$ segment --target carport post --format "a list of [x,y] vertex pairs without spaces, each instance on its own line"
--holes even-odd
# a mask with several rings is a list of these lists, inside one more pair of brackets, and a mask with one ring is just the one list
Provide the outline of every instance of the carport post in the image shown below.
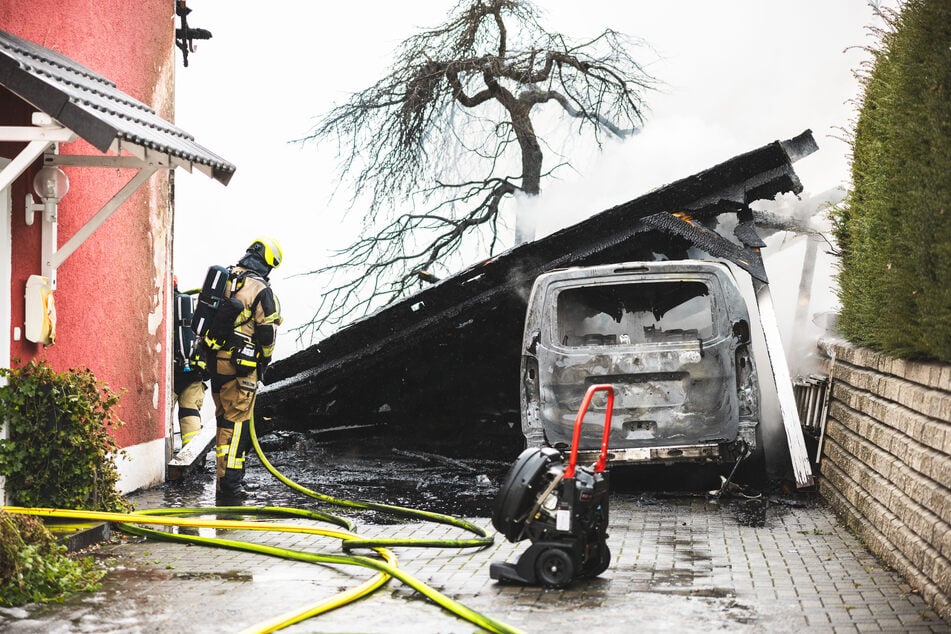
[[765,337],[767,351],[775,382],[792,465],[797,487],[801,488],[813,486],[815,482],[808,456],[797,408],[791,380],[777,321],[775,310],[768,284],[752,276],[753,286],[759,311],[761,326]]

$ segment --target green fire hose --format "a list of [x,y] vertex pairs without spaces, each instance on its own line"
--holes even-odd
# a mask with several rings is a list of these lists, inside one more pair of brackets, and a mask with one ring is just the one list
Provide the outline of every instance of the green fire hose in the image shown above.
[[[278,616],[244,630],[244,634],[272,632],[353,602],[370,594],[388,582],[391,577],[401,581],[441,607],[485,630],[502,634],[518,634],[520,630],[474,611],[436,590],[398,567],[397,559],[389,547],[486,548],[494,541],[482,528],[463,519],[447,515],[387,504],[340,499],[310,490],[284,476],[268,461],[258,441],[252,416],[250,424],[251,439],[257,456],[268,471],[290,488],[324,503],[348,508],[373,510],[457,527],[474,534],[476,538],[443,540],[387,538],[365,539],[353,532],[354,526],[348,519],[327,513],[284,507],[216,507],[147,509],[130,513],[115,513],[45,508],[1,507],[7,512],[49,517],[116,522],[119,529],[128,533],[160,540],[197,544],[257,553],[311,563],[353,565],[374,570],[377,574],[363,584],[311,605]],[[246,541],[186,535],[147,528],[141,525],[195,527],[228,530],[272,531],[313,534],[339,539],[345,555],[319,554],[264,545]],[[342,528],[327,529],[287,523],[218,519],[193,518],[187,516],[234,513],[247,516],[292,517],[329,523]],[[372,550],[378,557],[349,554],[355,548]]]

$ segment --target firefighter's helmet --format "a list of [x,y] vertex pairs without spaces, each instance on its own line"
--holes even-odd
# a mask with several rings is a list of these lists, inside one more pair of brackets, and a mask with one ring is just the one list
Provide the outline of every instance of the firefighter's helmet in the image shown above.
[[274,268],[280,266],[282,259],[282,249],[276,239],[267,236],[263,236],[255,239],[248,248],[246,252],[257,255],[267,266]]

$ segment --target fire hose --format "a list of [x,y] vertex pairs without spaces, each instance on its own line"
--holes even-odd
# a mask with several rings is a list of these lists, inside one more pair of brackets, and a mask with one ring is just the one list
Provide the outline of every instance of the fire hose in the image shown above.
[[[461,518],[422,510],[379,503],[340,499],[308,489],[281,474],[264,455],[257,438],[252,414],[250,429],[252,443],[259,460],[270,473],[290,488],[326,504],[356,509],[372,510],[454,526],[475,534],[477,538],[446,540],[387,538],[366,539],[353,532],[354,526],[348,519],[327,513],[287,507],[201,507],[148,509],[127,513],[5,506],[0,508],[8,512],[45,517],[115,522],[121,531],[158,540],[196,544],[251,552],[311,563],[361,566],[378,572],[374,577],[360,585],[314,604],[282,614],[244,630],[244,634],[272,632],[364,598],[387,583],[391,577],[399,580],[441,607],[485,630],[502,634],[518,634],[519,630],[468,608],[399,568],[397,558],[388,547],[485,548],[494,542],[484,529]],[[142,525],[301,533],[340,539],[344,555],[318,554],[237,540],[187,535],[147,528]],[[230,513],[252,516],[295,517],[325,522],[341,527],[337,529],[316,528],[297,524],[239,520],[192,518],[187,516]],[[354,548],[371,549],[378,557],[349,554]]]

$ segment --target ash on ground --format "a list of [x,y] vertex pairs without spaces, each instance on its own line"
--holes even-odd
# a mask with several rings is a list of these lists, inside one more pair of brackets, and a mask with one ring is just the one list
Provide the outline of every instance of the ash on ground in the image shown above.
[[[338,499],[369,502],[413,508],[460,517],[491,517],[495,497],[521,447],[511,443],[496,442],[492,452],[474,443],[426,444],[405,434],[395,434],[384,429],[370,433],[365,429],[357,436],[347,433],[319,433],[277,430],[264,433],[259,440],[265,456],[281,474],[309,490]],[[780,513],[787,505],[808,503],[809,495],[784,493],[777,483],[743,488],[744,495],[710,495],[721,485],[723,469],[681,464],[678,468],[652,467],[615,468],[611,472],[612,492],[648,506],[683,497],[703,497],[732,511],[741,525],[764,525],[769,515]],[[345,515],[359,522],[381,524],[407,521],[402,517],[371,510],[341,510],[290,488],[268,472],[253,451],[248,455],[245,482],[250,493],[245,505],[307,508]],[[214,506],[214,452],[209,450],[204,464],[192,470],[183,480],[168,482],[154,489],[130,497],[137,508]]]

